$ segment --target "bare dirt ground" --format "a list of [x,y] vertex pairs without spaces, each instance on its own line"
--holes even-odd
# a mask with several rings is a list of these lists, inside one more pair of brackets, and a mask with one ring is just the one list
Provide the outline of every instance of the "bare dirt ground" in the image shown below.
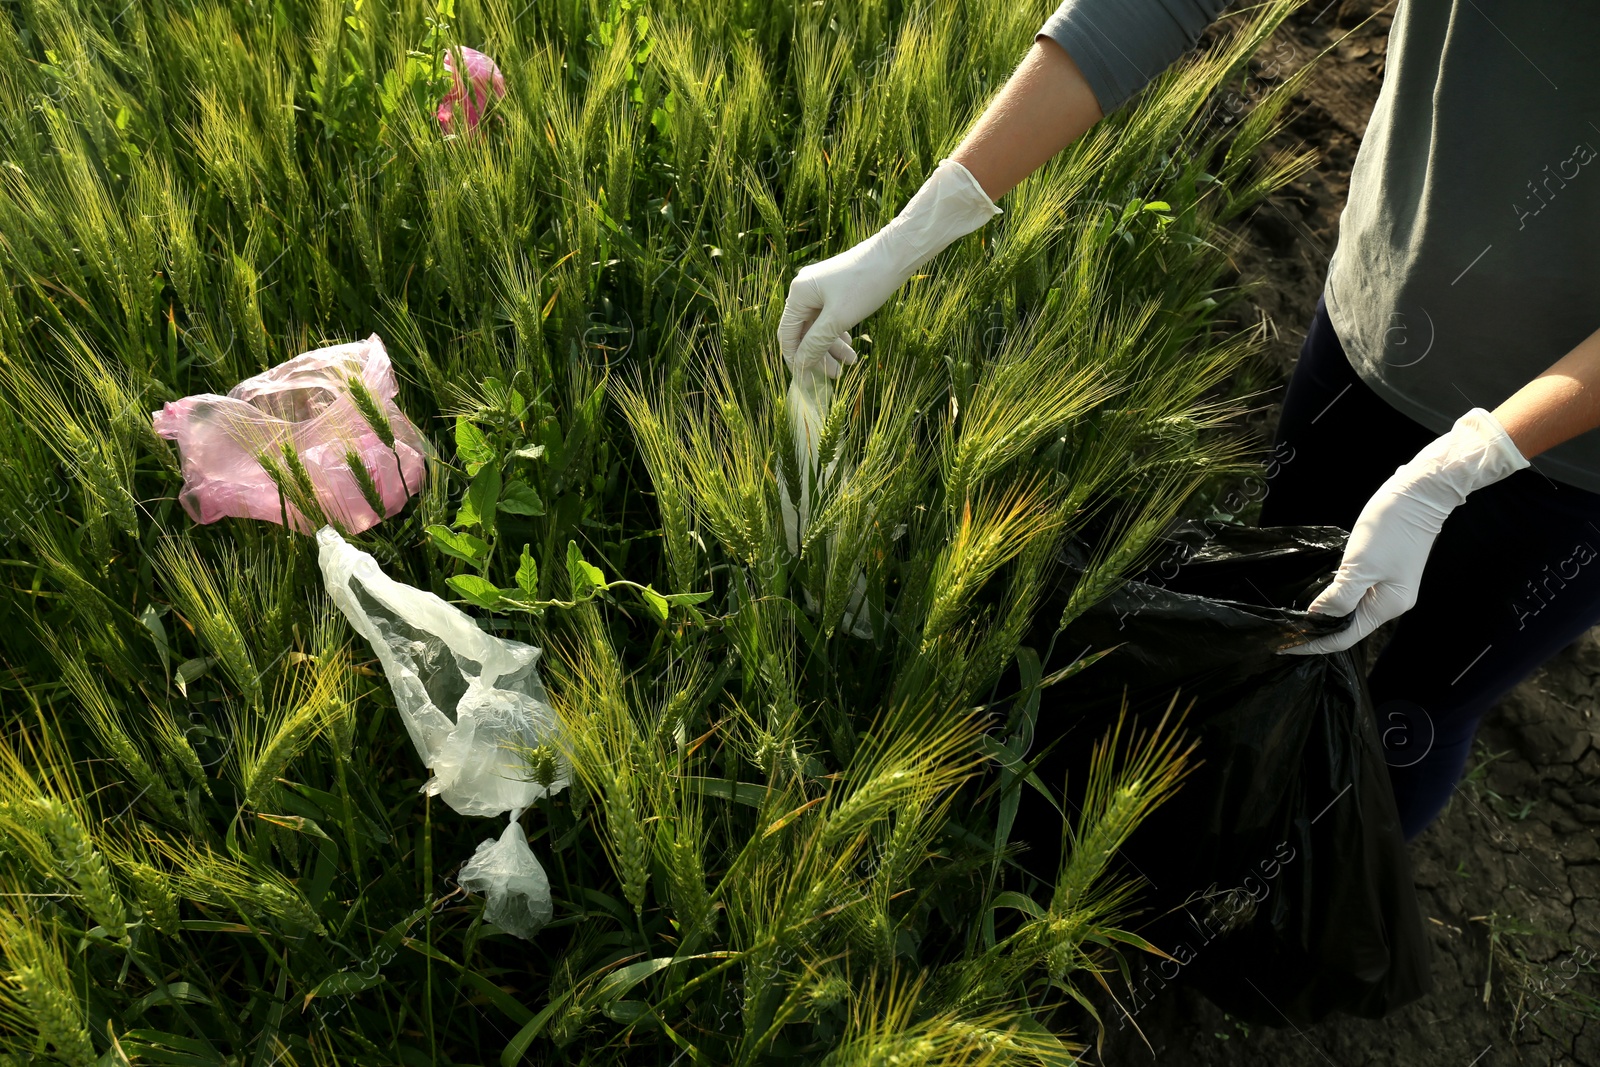
[[[1443,816],[1411,846],[1417,892],[1432,939],[1434,990],[1379,1022],[1340,1016],[1305,1031],[1245,1026],[1189,990],[1169,986],[1137,1015],[1147,1043],[1107,1013],[1106,1045],[1085,1061],[1110,1067],[1154,1063],[1166,1067],[1269,1067],[1387,1065],[1462,1067],[1518,1065],[1600,1067],[1600,720],[1600,633],[1598,628],[1557,656],[1488,714],[1466,777]],[[1239,314],[1242,326],[1263,323],[1271,340],[1250,384],[1264,392],[1248,423],[1269,444],[1277,405],[1321,289],[1357,146],[1381,83],[1392,5],[1362,0],[1336,0],[1325,7],[1312,0],[1256,60],[1257,93],[1326,50],[1300,96],[1288,136],[1318,148],[1319,166],[1246,219],[1236,263],[1241,283],[1253,287]],[[1381,631],[1364,650],[1375,655]]]

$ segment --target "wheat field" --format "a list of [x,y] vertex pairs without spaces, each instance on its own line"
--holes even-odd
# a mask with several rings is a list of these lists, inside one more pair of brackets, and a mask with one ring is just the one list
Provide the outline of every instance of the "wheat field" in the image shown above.
[[[1042,651],[1023,644],[1069,539],[1092,551],[1061,626],[1135,566],[1162,526],[1253,460],[1228,423],[1239,407],[1230,385],[1254,342],[1227,322],[1227,223],[1309,165],[1303,154],[1266,151],[1295,81],[1223,124],[1214,104],[1292,5],[1275,3],[1230,16],[1222,34],[1003,200],[1004,215],[942,255],[869,321],[823,420],[821,481],[794,456],[776,327],[789,277],[884,225],[967,128],[1031,43],[1049,2],[764,0],[0,0],[0,662],[0,1064],[1067,1064],[1095,1034],[1086,992],[1147,946],[1128,931],[1138,887],[1105,876],[1110,853],[1181,781],[1185,743],[1176,732],[1104,741],[1056,884],[1023,875],[1009,827],[1026,774]],[[498,929],[454,875],[491,823],[459,816],[428,796],[381,669],[323,592],[314,541],[291,526],[242,518],[197,526],[179,506],[180,457],[150,422],[166,401],[227,388],[307,349],[380,335],[400,377],[399,405],[430,445],[426,479],[405,511],[350,539],[396,579],[456,601],[496,634],[537,645],[561,739],[524,755],[534,778],[568,765],[573,783],[521,817],[550,881],[555,917],[530,941]],[[444,54],[458,44],[493,56],[508,89],[471,130],[440,128]],[[291,450],[278,470],[284,508],[322,525]],[[778,493],[808,480],[811,521],[791,552]]]

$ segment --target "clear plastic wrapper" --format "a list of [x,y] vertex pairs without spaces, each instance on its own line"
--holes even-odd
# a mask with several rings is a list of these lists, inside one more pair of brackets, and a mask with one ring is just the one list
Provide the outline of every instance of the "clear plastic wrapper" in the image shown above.
[[552,914],[548,882],[517,824],[517,816],[539,798],[562,790],[569,782],[569,767],[556,755],[552,780],[542,785],[531,776],[525,752],[546,745],[555,753],[558,724],[536,669],[540,648],[486,634],[472,618],[433,594],[384,576],[372,556],[351,546],[330,526],[318,531],[319,562],[330,598],[378,655],[411,741],[433,776],[421,787],[464,816],[493,816],[512,811],[512,821],[498,841],[485,841],[461,874],[461,885],[489,896],[489,920],[527,938]]
[[[783,464],[778,465],[780,506],[790,553],[798,554],[801,540],[808,525],[812,503],[813,471],[817,492],[821,493],[833,477],[839,458],[837,453],[824,469],[819,466],[820,441],[825,420],[833,399],[833,381],[818,367],[793,373],[786,401],[800,482],[797,503],[791,499]],[[869,639],[873,636],[871,621],[867,616],[865,575],[858,570],[843,621],[844,629],[858,637]],[[808,610],[820,609],[810,591],[804,591]]]
[[486,895],[485,918],[500,928],[525,939],[531,939],[554,915],[547,875],[533,854],[517,817],[521,813],[513,812],[511,820],[499,838],[484,840],[456,877],[461,888]]

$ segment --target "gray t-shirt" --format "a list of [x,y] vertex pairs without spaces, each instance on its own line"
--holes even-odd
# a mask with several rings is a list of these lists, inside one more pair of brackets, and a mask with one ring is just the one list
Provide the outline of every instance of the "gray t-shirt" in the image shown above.
[[[1439,434],[1471,407],[1493,409],[1600,326],[1600,4],[1543,0],[1400,0],[1391,29],[1385,79],[1354,165],[1324,294],[1335,330],[1359,376],[1399,411]],[[1191,45],[1224,4],[1210,0],[1067,0],[1041,29],[1073,56],[1106,112],[1116,109]],[[1600,431],[1589,431],[1532,459],[1532,466],[1566,485],[1600,493]]]

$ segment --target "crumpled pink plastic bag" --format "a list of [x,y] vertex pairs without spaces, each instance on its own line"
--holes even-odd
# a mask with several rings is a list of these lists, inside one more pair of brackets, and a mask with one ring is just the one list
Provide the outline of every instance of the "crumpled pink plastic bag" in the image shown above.
[[[465,131],[469,132],[476,128],[489,102],[488,95],[491,89],[497,98],[505,96],[506,86],[502,72],[488,56],[471,48],[457,46],[446,50],[443,66],[451,75],[452,86],[437,108],[436,116],[446,134],[455,132],[457,107],[461,106]],[[456,69],[456,62],[458,54],[466,69],[467,77],[471,87],[469,91]]]
[[[167,403],[152,415],[155,432],[177,443],[184,483],[178,499],[194,521],[205,525],[230,516],[281,522],[286,511],[292,528],[310,535],[318,526],[287,502],[257,457],[263,452],[281,464],[284,444],[291,444],[306,469],[326,518],[337,522],[347,533],[358,533],[399,512],[424,483],[425,440],[393,401],[398,391],[391,363],[377,334],[363,340],[306,352],[236,385],[227,395],[202,394]],[[386,416],[394,438],[392,448],[369,426],[351,397],[347,379],[358,376]],[[346,457],[354,450],[374,483],[383,510],[381,515],[368,503]]]

